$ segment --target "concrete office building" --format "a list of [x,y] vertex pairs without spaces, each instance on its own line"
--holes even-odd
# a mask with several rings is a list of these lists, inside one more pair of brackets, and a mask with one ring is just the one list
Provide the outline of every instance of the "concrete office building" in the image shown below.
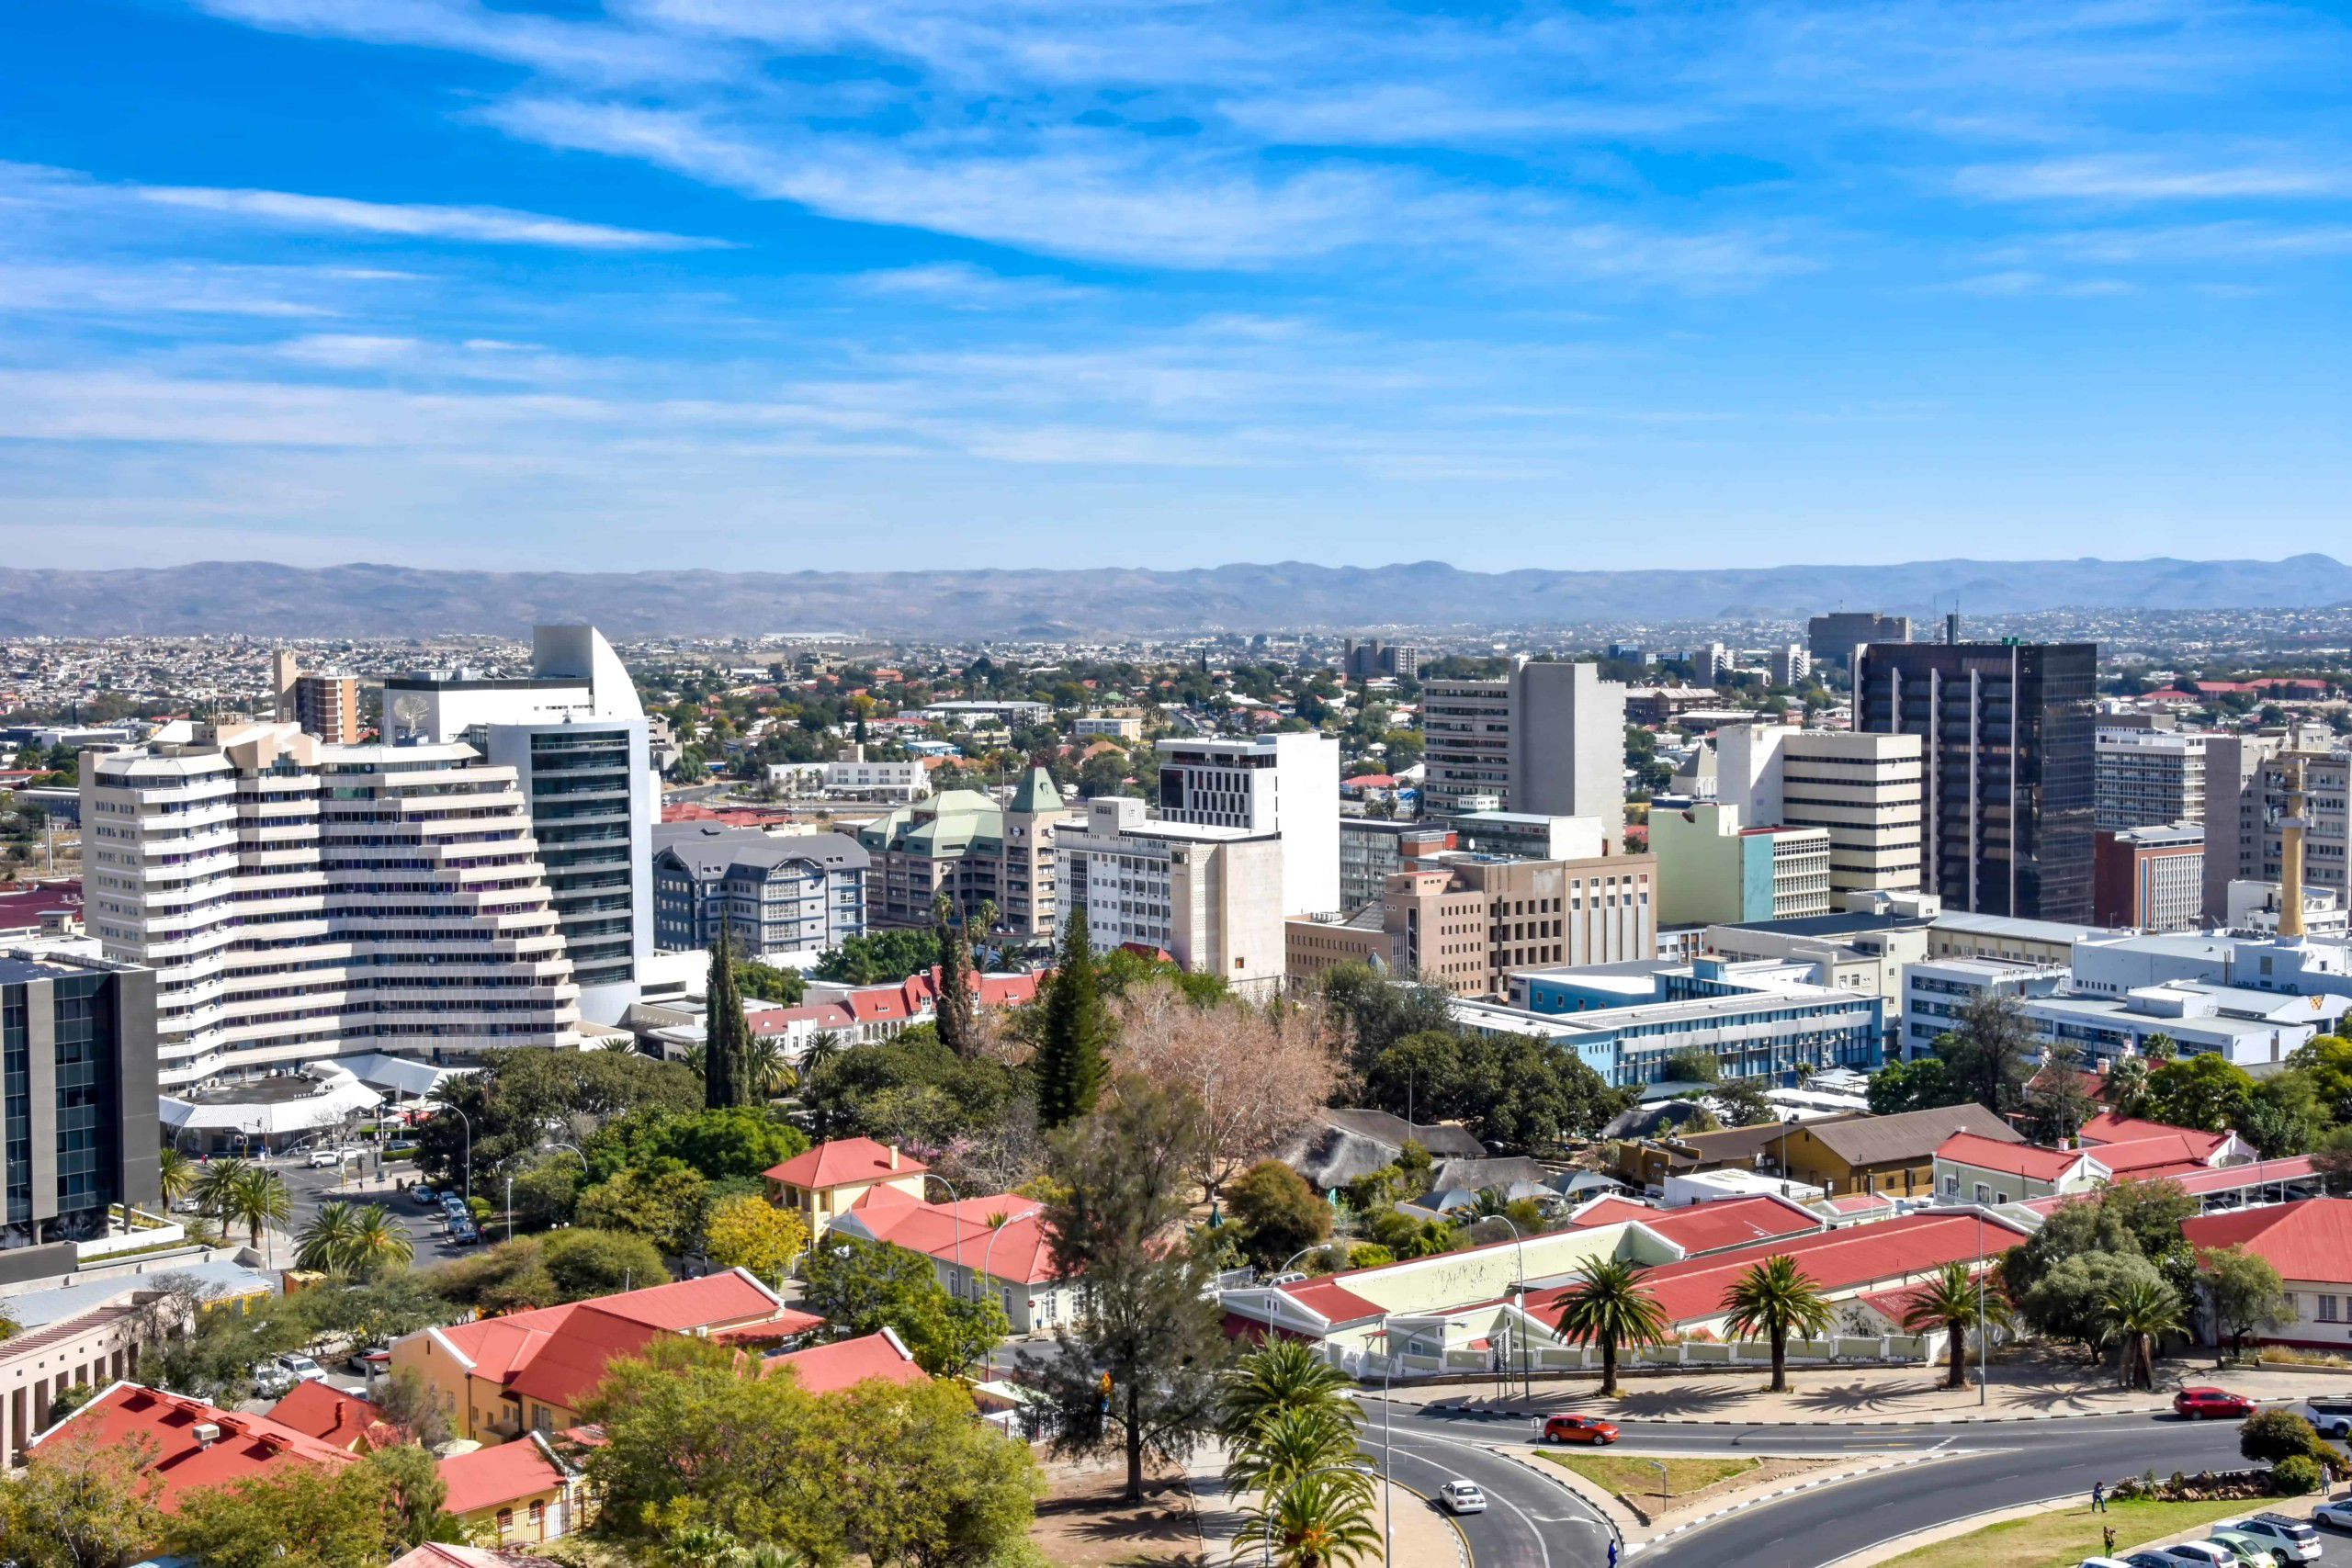
[[1795,729],[1776,723],[1731,726],[1717,732],[1715,799],[1738,808],[1745,823],[1824,829],[1830,839],[1830,893],[1913,892],[1920,887],[1924,798],[1923,741],[1917,736]]
[[1923,740],[1922,887],[1958,910],[2063,921],[2086,921],[2092,912],[2092,846],[2097,781],[2093,716],[2097,649],[2092,645],[1945,644],[1871,644],[1856,673],[1856,729],[1871,733],[1919,736]]
[[2260,804],[2260,861],[2258,868],[2243,874],[2253,879],[2285,884],[2284,833],[2299,818],[2290,808],[2290,775],[2299,764],[2302,780],[2300,886],[2308,890],[2335,893],[2338,906],[2352,906],[2352,881],[2347,881],[2347,797],[2352,797],[2352,753],[2336,750],[2284,751],[2263,760],[2256,783]]
[[1957,1029],[1971,1001],[1992,993],[2025,998],[2052,996],[2067,985],[2070,972],[2065,964],[2029,964],[1974,958],[1946,958],[1908,963],[1902,966],[1897,1052],[1893,1054],[1906,1061],[1933,1054],[1936,1039]]
[[74,1242],[105,1235],[111,1204],[160,1214],[154,975],[147,969],[104,961],[10,952],[0,955],[0,1107],[7,1133],[0,1153],[0,1282],[11,1283],[74,1271]]
[[1567,861],[1505,860],[1456,852],[1425,857],[1416,868],[1391,875],[1381,903],[1345,921],[1296,918],[1286,923],[1286,966],[1294,982],[1312,980],[1337,963],[1378,960],[1392,970],[1464,997],[1501,996],[1511,970],[1532,965],[1610,964],[1646,959],[1656,953],[1657,866],[1648,855],[1619,855]]
[[1390,875],[1409,868],[1422,857],[1457,848],[1457,832],[1452,826],[1416,821],[1348,817],[1340,820],[1340,910],[1351,913],[1380,901]]
[[1804,965],[1735,963],[1704,956],[1688,964],[1634,964],[1584,970],[1527,971],[1511,977],[1512,1004],[1545,1025],[1550,1043],[1572,1051],[1613,1086],[1635,1088],[1667,1079],[1667,1061],[1687,1048],[1713,1054],[1729,1077],[1781,1077],[1800,1067],[1872,1069],[1883,1060],[1884,1009],[1883,999],[1813,984]]
[[1282,843],[1283,915],[1340,912],[1339,786],[1340,750],[1337,739],[1310,733],[1277,733],[1246,739],[1170,739],[1157,742],[1159,821],[1234,829],[1252,834],[1272,833]]
[[1810,677],[1812,664],[1811,656],[1803,644],[1790,643],[1774,647],[1768,655],[1768,673],[1772,684],[1779,687],[1794,687],[1804,684]]
[[2095,919],[2101,925],[2171,932],[2199,926],[2204,883],[2203,829],[2190,823],[2096,831],[2095,840]]
[[2102,724],[2096,732],[2096,828],[2111,831],[2184,823],[2203,825],[2206,816],[2207,734],[2115,727]]
[[513,769],[529,808],[532,829],[580,994],[580,1011],[592,1022],[615,1023],[641,993],[639,967],[653,953],[650,829],[659,815],[659,779],[651,761],[648,724],[632,681],[606,638],[586,625],[536,626],[531,677],[485,680],[462,672],[388,679],[384,697],[388,739],[469,744],[493,765]]
[[871,858],[867,876],[867,924],[876,929],[930,928],[937,897],[946,895],[965,919],[978,919],[984,905],[993,906],[997,931],[1024,941],[1050,935],[1057,930],[1057,874],[1052,841],[1057,826],[1075,818],[1047,773],[1034,768],[1003,805],[975,790],[949,790],[898,809],[859,829],[857,839]]
[[358,680],[351,675],[300,671],[295,653],[282,649],[271,653],[271,674],[277,720],[292,723],[332,745],[357,744],[362,739]]
[[1464,813],[1452,819],[1460,850],[1478,855],[1536,860],[1572,861],[1597,858],[1611,852],[1613,849],[1599,818],[1496,811]]
[[2203,777],[2205,807],[2202,818],[2205,843],[2203,919],[2213,923],[2228,918],[2230,885],[2237,881],[2260,880],[2265,859],[2266,798],[2263,762],[2284,749],[2283,737],[2215,734],[2206,738]]
[[1083,818],[1063,824],[1054,835],[1062,924],[1082,910],[1093,950],[1105,953],[1124,946],[1164,953],[1192,972],[1221,975],[1237,992],[1261,994],[1279,989],[1284,977],[1283,842],[1272,830],[1152,819],[1142,801],[1128,797],[1099,797],[1088,803]]
[[1518,661],[1506,678],[1494,681],[1430,681],[1423,687],[1424,763],[1423,815],[1446,818],[1472,808],[1471,797],[1494,796],[1496,808],[1522,814],[1599,818],[1611,845],[1623,838],[1626,687],[1600,679],[1596,664]]
[[499,1048],[576,1043],[580,997],[514,768],[487,764],[464,743],[331,748],[290,724],[181,725],[141,747],[83,756],[85,921],[108,960],[153,969],[156,1075],[166,1089],[245,1078],[344,1055],[379,1053],[465,1066]]
[[1829,913],[1830,839],[1826,829],[1747,826],[1737,807],[1702,803],[1679,811],[1653,811],[1650,823],[1650,852],[1658,863],[1661,891],[1659,919],[1668,926],[1793,919]]
[[775,838],[753,829],[732,829],[711,823],[685,823],[658,829],[653,874],[657,949],[673,952],[711,948],[725,928],[736,951],[750,958],[792,965],[813,964],[823,952],[865,932],[868,853],[855,840],[835,832]]
[[1342,671],[1348,679],[1368,680],[1385,677],[1410,679],[1417,677],[1421,650],[1418,646],[1385,643],[1376,638],[1360,642],[1351,638],[1343,644]]
[[1812,617],[1808,623],[1807,649],[1814,661],[1847,665],[1851,661],[1857,647],[1875,643],[1908,643],[1912,638],[1912,626],[1908,617],[1883,615],[1868,612],[1839,612]]

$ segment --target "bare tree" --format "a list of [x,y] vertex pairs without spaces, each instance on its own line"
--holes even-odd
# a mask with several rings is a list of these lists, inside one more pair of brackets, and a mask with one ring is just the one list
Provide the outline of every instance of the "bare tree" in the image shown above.
[[1165,978],[1130,987],[1114,1005],[1121,1039],[1117,1067],[1166,1089],[1182,1089],[1198,1101],[1205,1116],[1205,1148],[1197,1174],[1208,1200],[1216,1200],[1225,1182],[1260,1159],[1275,1156],[1327,1101],[1339,1075],[1336,1030],[1320,999],[1276,1001],[1261,1006],[1229,998],[1198,1006]]

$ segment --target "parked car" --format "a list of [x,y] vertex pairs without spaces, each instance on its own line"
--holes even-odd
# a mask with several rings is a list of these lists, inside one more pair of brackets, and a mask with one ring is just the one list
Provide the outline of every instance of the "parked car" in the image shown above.
[[2143,1551],[2135,1552],[2123,1560],[2128,1568],[2179,1568],[2180,1560],[2172,1557],[2161,1551]]
[[2307,1402],[2307,1417],[2321,1435],[2335,1438],[2352,1437],[2352,1403],[2341,1400],[2314,1398]]
[[2163,1553],[2175,1564],[2195,1564],[2201,1568],[2240,1568],[2239,1559],[2227,1548],[2211,1541],[2192,1541],[2180,1543],[2163,1549]]
[[2130,1564],[2124,1560],[2102,1556],[2096,1556],[2083,1559],[2076,1568],[2130,1568]]
[[2233,1527],[2215,1529],[2208,1538],[2211,1542],[2228,1550],[2240,1568],[2280,1568],[2279,1560],[2263,1542]]
[[2305,1521],[2273,1513],[2264,1513],[2228,1527],[2234,1532],[2251,1538],[2283,1563],[2312,1561],[2322,1556],[2322,1546],[2315,1529]]
[[2176,1396],[2174,1405],[2176,1414],[2186,1418],[2198,1419],[2222,1417],[2242,1419],[2255,1414],[2258,1407],[2252,1399],[2217,1388],[2201,1386],[2183,1388]]
[[195,1214],[202,1212],[198,1200],[192,1195],[184,1195],[174,1200],[171,1205],[171,1211],[175,1213],[186,1214]]
[[325,1379],[327,1375],[324,1368],[311,1357],[296,1352],[288,1352],[276,1357],[276,1364],[294,1381],[318,1381]]
[[2310,1517],[2315,1526],[2352,1532],[2352,1495],[2324,1502],[2318,1505]]
[[411,1197],[413,1203],[422,1208],[430,1208],[438,1205],[441,1200],[439,1194],[430,1188],[420,1186],[412,1190]]
[[348,1359],[349,1370],[355,1373],[370,1378],[389,1372],[391,1352],[388,1347],[377,1347],[356,1350]]
[[1577,1416],[1554,1416],[1545,1421],[1542,1437],[1546,1443],[1581,1443],[1597,1446],[1613,1444],[1619,1440],[1619,1430],[1614,1424],[1601,1418]]
[[480,1244],[483,1238],[478,1226],[469,1219],[454,1219],[448,1230],[448,1237],[453,1245],[469,1246]]
[[407,1138],[399,1138],[389,1141],[382,1145],[382,1152],[387,1155],[410,1154],[415,1153],[420,1146],[417,1140]]
[[1457,1515],[1482,1513],[1486,1511],[1487,1504],[1482,1490],[1476,1484],[1462,1479],[1443,1483],[1438,1490],[1438,1501],[1446,1511]]
[[281,1397],[291,1390],[297,1381],[292,1374],[274,1362],[265,1362],[254,1369],[253,1382],[254,1394],[257,1398],[271,1399]]

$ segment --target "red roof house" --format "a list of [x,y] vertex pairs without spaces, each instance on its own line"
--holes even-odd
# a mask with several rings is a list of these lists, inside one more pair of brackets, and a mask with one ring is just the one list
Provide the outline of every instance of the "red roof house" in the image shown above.
[[404,1438],[401,1430],[385,1421],[379,1410],[365,1398],[340,1391],[323,1381],[312,1380],[299,1382],[267,1412],[268,1418],[339,1448],[360,1453],[401,1443]]
[[874,1380],[899,1385],[928,1382],[928,1377],[893,1331],[887,1326],[876,1333],[771,1358],[762,1365],[763,1375],[770,1375],[789,1367],[805,1391],[819,1394],[838,1393]]
[[356,1461],[356,1454],[267,1417],[221,1410],[204,1402],[127,1382],[116,1382],[64,1421],[34,1438],[27,1446],[28,1463],[38,1464],[43,1451],[74,1441],[112,1449],[141,1444],[153,1453],[142,1472],[157,1483],[155,1504],[166,1513],[175,1511],[187,1494],[308,1467],[338,1467]]
[[2293,1322],[2261,1337],[2277,1342],[2344,1350],[2352,1345],[2352,1199],[2312,1198],[2284,1203],[2244,1208],[2197,1216],[2182,1222],[2183,1235],[2196,1253],[2234,1247],[2265,1259],[2277,1270],[2293,1302]]

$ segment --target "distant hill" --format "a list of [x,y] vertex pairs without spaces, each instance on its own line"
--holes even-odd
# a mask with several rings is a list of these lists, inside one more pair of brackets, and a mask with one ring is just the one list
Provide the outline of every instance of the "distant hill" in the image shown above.
[[666,633],[735,635],[800,631],[1042,637],[1407,625],[1560,625],[1578,622],[1801,616],[1839,607],[1927,615],[1956,598],[1963,613],[1986,615],[2065,608],[2245,609],[2352,604],[2352,568],[2321,554],[2276,560],[1924,561],[1894,565],[1590,571],[1529,569],[1488,574],[1429,561],[1363,569],[1290,562],[1181,570],[1113,569],[835,572],[658,571],[631,573],[440,571],[367,563],[304,570],[253,561],[110,570],[0,570],[0,636],[252,632],[260,635],[517,634],[536,622],[588,619],[618,637]]

